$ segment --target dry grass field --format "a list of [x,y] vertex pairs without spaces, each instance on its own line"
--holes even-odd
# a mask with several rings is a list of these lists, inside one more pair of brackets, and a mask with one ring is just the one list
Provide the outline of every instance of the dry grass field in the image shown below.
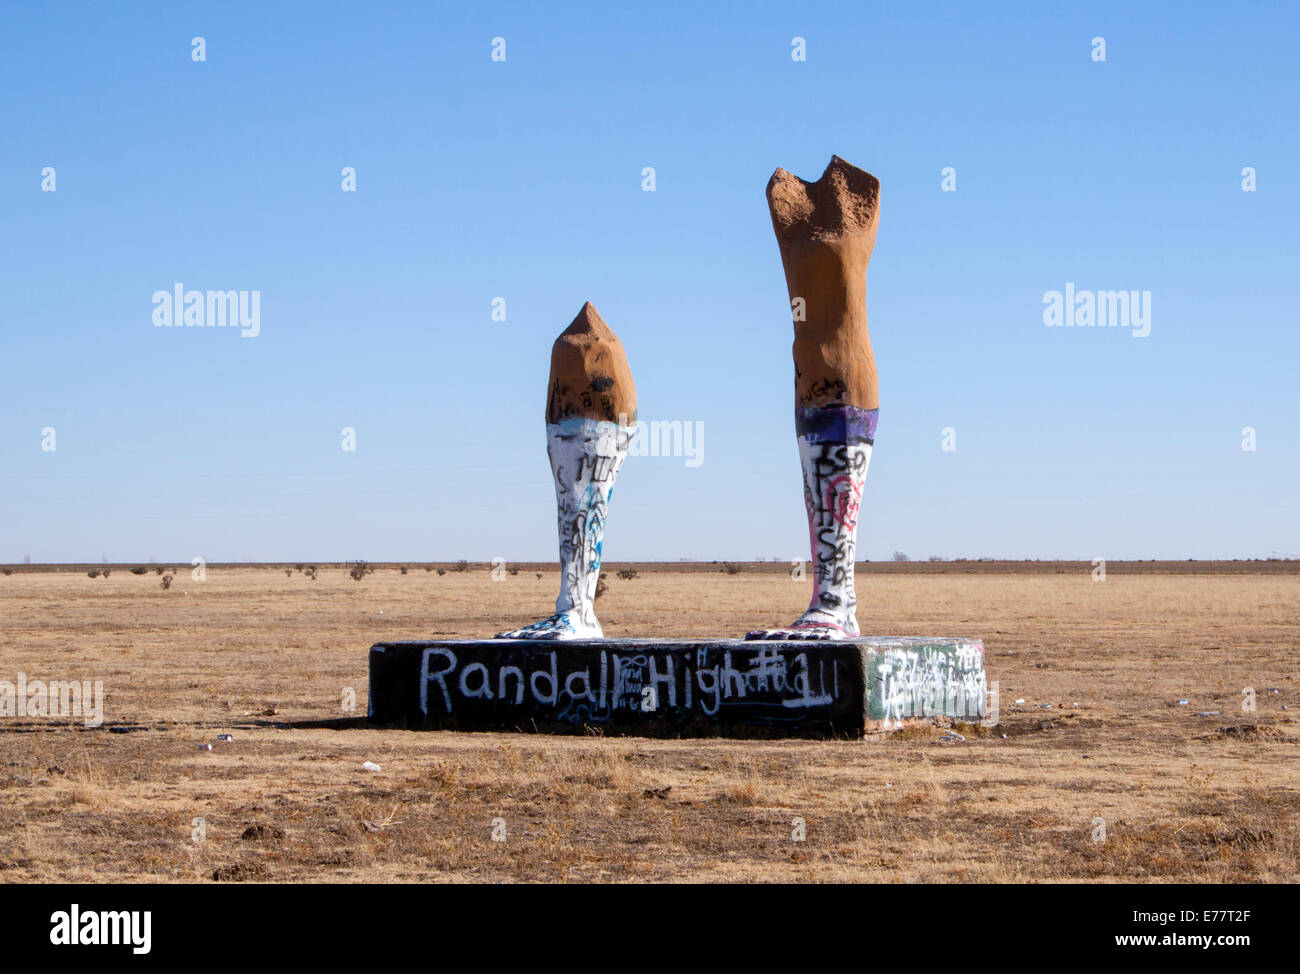
[[[317,579],[270,567],[213,568],[197,583],[184,565],[168,591],[155,574],[20,571],[0,578],[0,679],[103,680],[105,725],[89,730],[76,718],[0,717],[0,881],[744,881],[1265,881],[1296,881],[1300,851],[1300,575],[1287,573],[1115,573],[1096,583],[1088,571],[864,572],[859,579],[860,620],[869,633],[980,636],[986,641],[989,678],[1000,683],[1000,725],[960,728],[964,743],[917,729],[840,742],[683,740],[383,731],[365,726],[367,648],[378,639],[481,636],[549,614],[557,587],[556,568],[529,568],[495,583],[482,566],[443,573],[385,567],[357,582],[339,567],[322,567]],[[789,622],[807,602],[809,586],[774,570],[639,566],[637,578],[610,578],[598,608],[609,636],[733,636],[756,626]],[[1241,707],[1246,687],[1256,690],[1256,711]],[[346,688],[355,688],[356,711],[343,711]],[[805,841],[794,841],[795,819],[804,821]]]

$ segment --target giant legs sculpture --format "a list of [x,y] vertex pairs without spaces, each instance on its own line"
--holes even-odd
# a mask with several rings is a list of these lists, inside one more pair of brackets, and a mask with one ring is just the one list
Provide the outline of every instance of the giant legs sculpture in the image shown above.
[[863,487],[874,441],[878,404],[877,372],[869,338],[865,302],[866,273],[876,237],[879,203],[879,181],[835,155],[818,181],[809,183],[778,167],[767,187],[767,198],[785,272],[794,321],[795,414],[814,573],[814,589],[809,608],[787,628],[749,632],[748,639],[841,639],[858,635],[854,573],[857,528]]
[[636,389],[621,342],[589,301],[553,345],[546,411],[548,453],[555,483],[561,569],[561,589],[553,616],[520,629],[498,634],[498,638],[561,640],[603,638],[603,632],[593,609],[599,576],[605,524],[617,474],[625,457],[636,419]]
[[[374,722],[463,729],[608,729],[610,733],[864,735],[873,728],[892,729],[909,720],[985,718],[987,708],[983,644],[976,638],[861,636],[855,613],[854,562],[861,497],[874,440],[878,401],[877,382],[865,311],[865,277],[876,234],[879,186],[875,178],[834,156],[821,178],[811,184],[779,168],[768,184],[767,197],[783,263],[794,317],[795,415],[815,582],[809,609],[789,627],[751,632],[748,639],[606,639],[593,611],[608,507],[635,418],[635,391],[622,346],[589,303],[554,344],[546,412],[548,449],[556,490],[562,575],[555,614],[496,639],[380,642],[371,648],[369,715]],[[826,640],[815,650],[785,640]]]

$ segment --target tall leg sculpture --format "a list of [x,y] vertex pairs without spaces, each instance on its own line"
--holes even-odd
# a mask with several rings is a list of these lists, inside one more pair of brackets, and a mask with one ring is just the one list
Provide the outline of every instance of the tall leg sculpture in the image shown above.
[[636,419],[635,387],[622,344],[589,301],[553,345],[546,411],[548,453],[555,483],[561,569],[561,588],[554,615],[523,628],[498,634],[498,638],[559,640],[604,638],[593,608],[599,575],[605,524],[616,478],[626,454]]
[[879,207],[879,181],[835,155],[818,181],[809,183],[778,167],[767,187],[767,198],[785,272],[794,320],[795,414],[814,573],[814,591],[807,611],[787,628],[749,632],[748,639],[841,639],[858,635],[854,574],[857,529],[862,491],[874,442],[878,405],[877,373],[868,333],[865,297],[867,268],[875,243]]

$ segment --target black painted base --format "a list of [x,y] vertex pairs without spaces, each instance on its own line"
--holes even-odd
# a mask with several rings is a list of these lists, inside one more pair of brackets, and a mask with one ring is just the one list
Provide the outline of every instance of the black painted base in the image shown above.
[[937,716],[972,721],[984,718],[986,697],[982,641],[918,637],[861,637],[833,642],[761,642],[738,640],[599,640],[581,641],[483,640],[380,643],[371,648],[369,718],[373,723],[468,730],[524,730],[696,736],[786,736],[859,737],[869,730]]

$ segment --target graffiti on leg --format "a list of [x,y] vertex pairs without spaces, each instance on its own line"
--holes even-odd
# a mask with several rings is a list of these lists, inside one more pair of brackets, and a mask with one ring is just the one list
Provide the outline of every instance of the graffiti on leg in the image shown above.
[[561,567],[561,588],[554,615],[530,626],[499,634],[499,638],[534,639],[565,639],[602,638],[603,632],[594,610],[595,593],[598,582],[609,503],[617,475],[626,456],[631,435],[628,428],[612,423],[588,419],[567,419],[547,426],[549,455],[555,482],[559,552]]
[[872,448],[871,442],[845,443],[823,442],[812,436],[800,436],[800,452],[812,559],[814,588],[808,609],[795,623],[783,628],[750,632],[746,638],[772,640],[795,639],[840,639],[858,634],[854,573],[857,528],[860,514],[861,499]]

